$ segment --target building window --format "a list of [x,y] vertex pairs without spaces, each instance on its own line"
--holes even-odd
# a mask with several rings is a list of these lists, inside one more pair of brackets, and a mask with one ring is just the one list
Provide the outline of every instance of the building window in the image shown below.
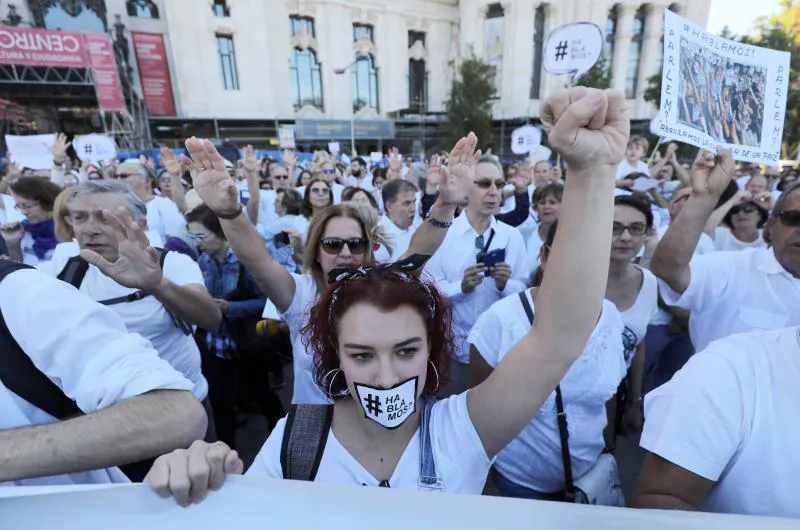
[[213,13],[215,17],[229,17],[230,15],[229,9],[226,3],[226,0],[213,0],[211,7]]
[[294,102],[294,107],[296,111],[308,105],[318,108],[320,111],[324,111],[321,72],[321,66],[314,51],[310,49],[303,50],[295,48],[292,55],[290,70]]
[[233,36],[217,35],[216,38],[223,82],[223,86],[225,90],[239,90],[239,86],[235,55]]
[[617,25],[618,15],[619,10],[617,5],[610,10],[606,23],[606,41],[603,52],[606,70],[605,74],[610,77],[613,71],[613,61],[615,45]]
[[105,4],[87,0],[57,0],[48,2],[30,3],[32,13],[35,21],[41,20],[43,27],[54,30],[83,32],[88,33],[106,33],[105,18]]
[[533,58],[533,70],[530,94],[530,99],[539,99],[541,94],[540,87],[541,83],[542,61],[543,45],[545,22],[545,8],[541,4],[536,10],[534,25]]
[[373,36],[374,31],[372,25],[358,24],[353,24],[353,41],[356,42],[364,38],[373,43],[374,34]]
[[308,33],[311,38],[316,38],[315,31],[314,23],[314,19],[309,17],[295,16],[290,16],[290,23],[291,35],[293,36],[305,29]]
[[363,55],[358,57],[353,68],[353,108],[355,113],[365,107],[370,107],[378,111],[379,107],[378,92],[378,84],[377,69],[374,64],[374,57],[371,55]]
[[626,69],[625,92],[626,98],[631,99],[636,98],[638,86],[638,79],[640,67],[642,46],[644,37],[646,14],[646,8],[643,6],[638,9],[633,21],[633,34],[631,40],[627,67]]
[[412,48],[416,41],[421,41],[423,48],[426,43],[426,36],[425,32],[417,31],[408,31],[408,48]]
[[151,0],[127,0],[126,5],[128,15],[132,17],[147,18],[159,19],[159,13],[157,5]]
[[423,112],[427,111],[427,75],[426,62],[422,60],[409,59],[409,107],[414,110],[419,112]]
[[484,59],[487,64],[491,66],[494,72],[495,94],[495,98],[500,96],[502,85],[502,73],[504,41],[504,12],[502,6],[498,3],[489,5],[484,22]]

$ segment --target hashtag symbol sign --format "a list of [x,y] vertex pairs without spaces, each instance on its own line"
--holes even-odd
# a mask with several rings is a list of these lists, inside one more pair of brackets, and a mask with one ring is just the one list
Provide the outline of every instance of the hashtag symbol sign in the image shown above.
[[373,394],[367,394],[366,405],[367,411],[374,415],[374,416],[378,416],[382,411],[380,404],[380,398],[372,395]]
[[91,144],[86,144],[84,148],[85,154],[89,155],[92,154],[93,149]]
[[567,41],[560,41],[556,47],[556,51],[555,55],[556,61],[560,61],[560,60],[564,59],[567,54],[568,45]]

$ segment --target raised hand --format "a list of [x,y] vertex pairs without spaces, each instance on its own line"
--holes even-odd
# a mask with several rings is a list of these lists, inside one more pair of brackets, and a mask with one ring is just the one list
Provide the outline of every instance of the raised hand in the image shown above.
[[160,287],[164,278],[159,262],[159,253],[151,247],[143,229],[140,224],[132,220],[130,214],[126,208],[120,207],[115,213],[105,210],[98,212],[98,218],[113,229],[114,235],[117,243],[118,255],[115,261],[111,262],[92,250],[85,249],[80,252],[81,257],[91,264],[99,268],[104,274],[125,287],[139,289],[148,293],[153,293]]
[[717,200],[719,199],[735,176],[735,167],[731,152],[719,146],[717,157],[712,153],[703,150],[699,151],[694,163],[691,173],[691,183],[693,195],[700,196],[707,196]]
[[192,137],[186,140],[185,145],[192,159],[182,156],[181,160],[184,166],[189,167],[192,172],[193,186],[204,203],[216,214],[229,215],[235,214],[240,208],[239,201],[239,194],[234,181],[225,168],[223,159],[214,146],[209,140]]
[[617,166],[623,158],[630,133],[630,118],[624,95],[620,91],[608,90],[604,91],[583,87],[575,87],[567,91],[557,93],[547,99],[541,108],[541,119],[548,136],[549,143],[558,151],[567,162],[570,169],[574,171],[586,170],[598,165]]
[[460,139],[451,151],[448,157],[447,165],[441,173],[439,184],[439,201],[448,205],[460,205],[464,203],[468,196],[470,190],[474,184],[475,174],[475,168],[481,155],[481,150],[475,151],[479,139],[471,131],[468,136]]
[[255,151],[252,145],[246,145],[243,150],[243,166],[244,170],[248,173],[255,173],[258,169],[258,163]]
[[165,146],[160,146],[160,165],[165,168],[170,175],[176,176],[180,174],[183,168],[177,156],[173,150]]
[[24,226],[19,222],[12,222],[6,224],[0,225],[0,234],[8,245],[17,245],[25,235]]
[[144,480],[161,497],[173,496],[179,505],[184,506],[203,501],[209,490],[215,491],[221,488],[227,474],[242,474],[244,465],[237,453],[222,442],[211,444],[201,441],[196,441],[187,449],[179,449],[157,458]]
[[67,159],[66,152],[71,143],[67,141],[67,137],[62,132],[55,135],[52,146],[47,146],[52,154],[54,163],[58,165],[63,164]]
[[517,189],[526,188],[533,182],[534,174],[534,161],[529,157],[524,160],[524,162],[518,168],[514,180]]

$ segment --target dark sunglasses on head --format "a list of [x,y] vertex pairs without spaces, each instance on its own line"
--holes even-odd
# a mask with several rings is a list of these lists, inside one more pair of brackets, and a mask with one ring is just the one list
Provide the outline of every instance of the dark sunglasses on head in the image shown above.
[[346,239],[334,237],[328,237],[320,240],[322,248],[326,253],[333,255],[338,255],[342,250],[345,244],[348,246],[350,252],[355,255],[362,255],[366,253],[368,242],[366,238],[352,238]]
[[505,182],[500,180],[494,181],[486,179],[474,181],[475,185],[482,189],[487,189],[494,185],[500,191],[506,184]]
[[621,223],[613,222],[612,232],[614,236],[619,236],[623,234],[627,229],[631,236],[641,236],[647,233],[647,226],[643,223],[634,223],[630,225],[624,225]]
[[731,209],[731,214],[736,214],[741,212],[744,213],[753,213],[757,211],[758,207],[753,204],[746,204],[741,206],[736,206]]
[[800,210],[781,211],[781,214],[777,216],[783,226],[795,228],[800,227]]

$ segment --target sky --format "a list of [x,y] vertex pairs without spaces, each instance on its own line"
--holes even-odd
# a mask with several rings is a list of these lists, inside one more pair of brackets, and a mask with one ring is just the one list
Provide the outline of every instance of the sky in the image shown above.
[[779,0],[712,0],[707,28],[709,32],[716,34],[720,33],[725,25],[729,26],[732,32],[736,34],[746,34],[758,17],[773,14],[779,11]]

